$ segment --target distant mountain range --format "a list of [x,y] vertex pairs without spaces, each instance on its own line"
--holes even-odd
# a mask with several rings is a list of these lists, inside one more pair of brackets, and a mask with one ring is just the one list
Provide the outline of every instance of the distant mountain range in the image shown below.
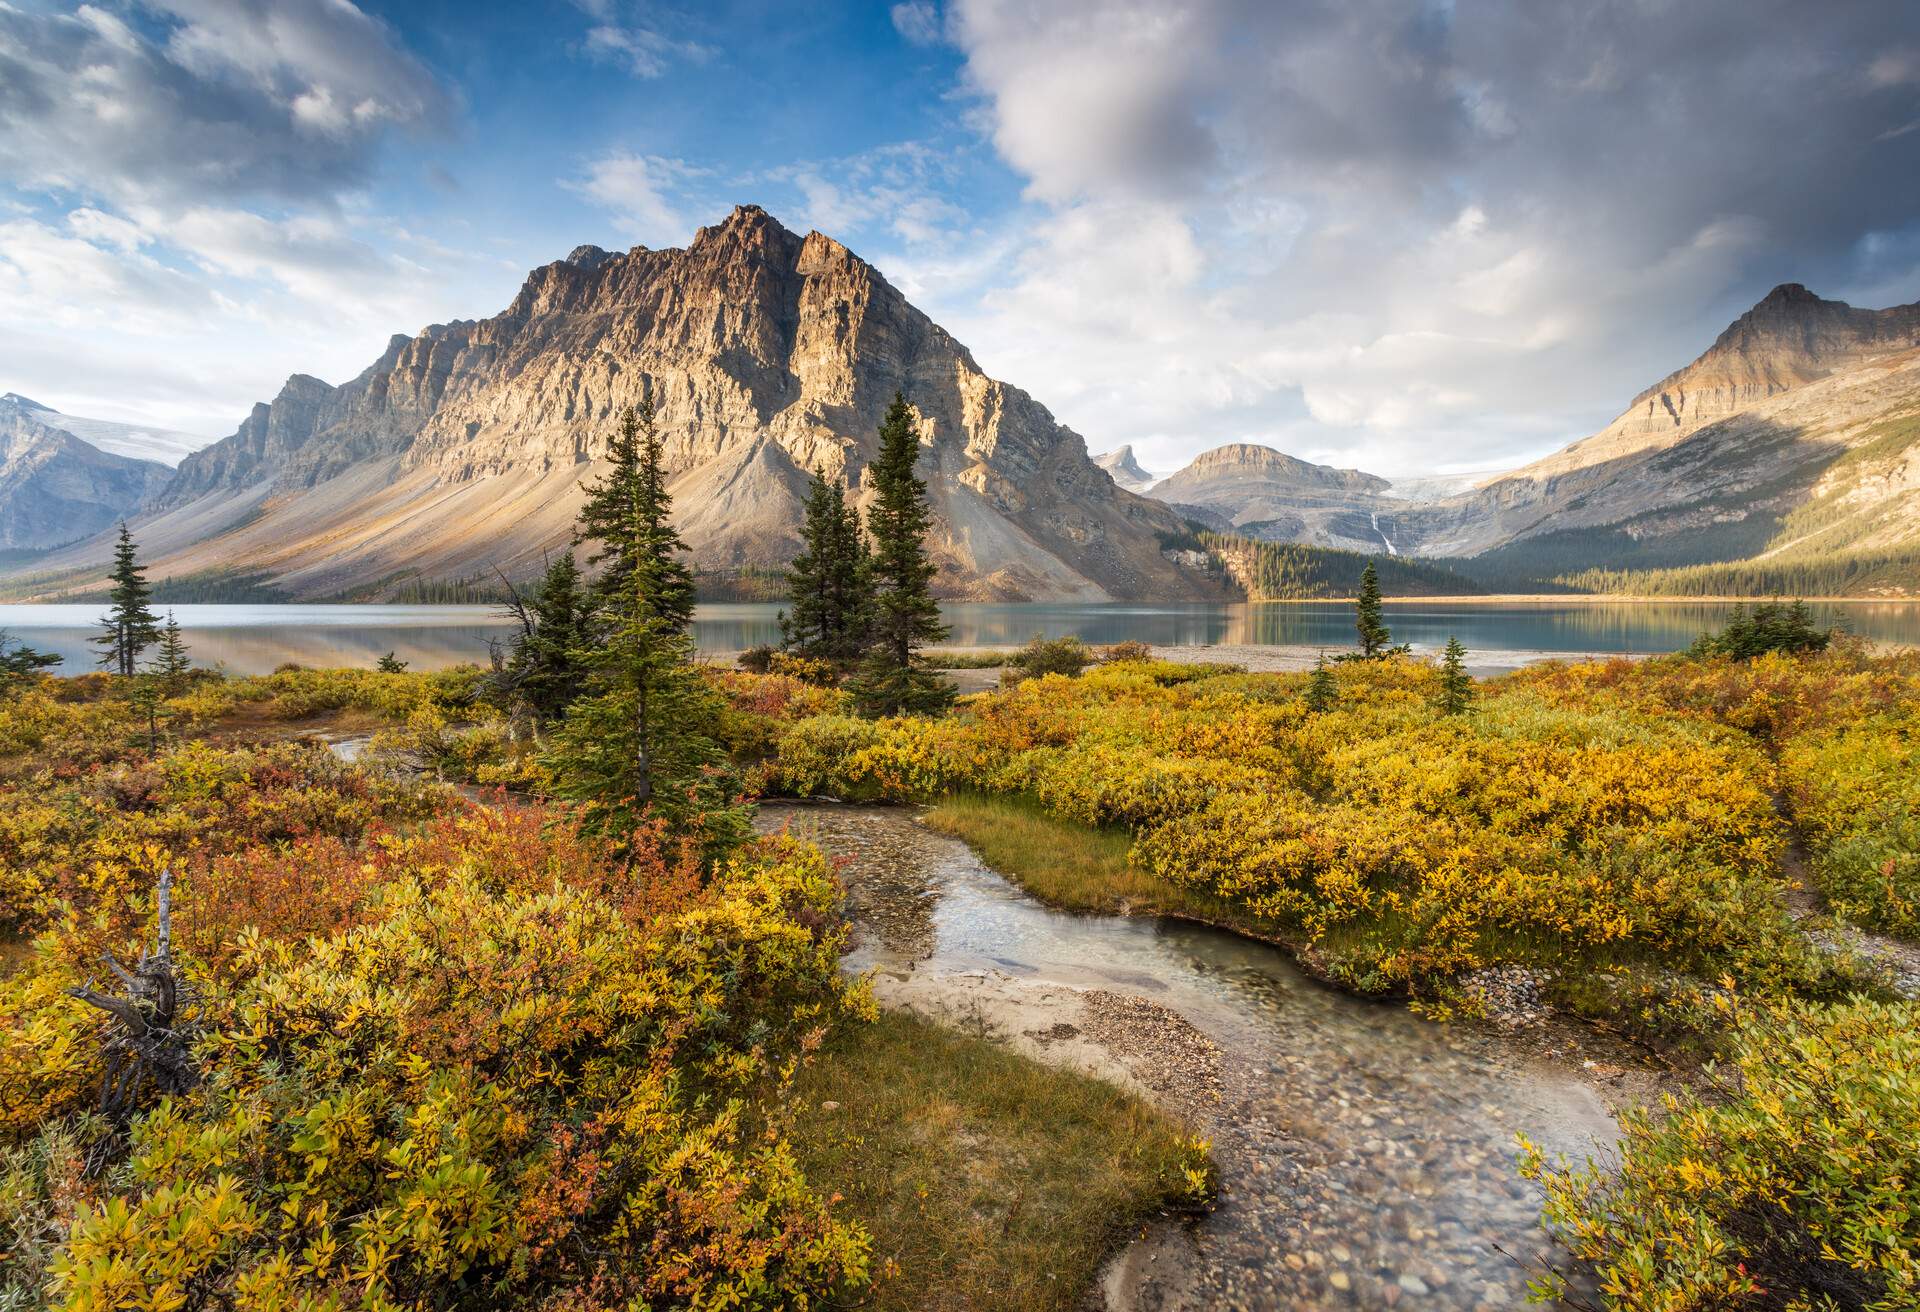
[[170,468],[176,466],[186,455],[210,444],[213,438],[154,426],[90,418],[63,413],[18,394],[10,392],[0,396],[0,408],[10,407],[25,413],[39,423],[68,432],[105,453],[134,459],[154,461]]
[[1156,481],[1155,477],[1139,464],[1130,445],[1126,445],[1112,451],[1094,456],[1094,463],[1108,474],[1119,487],[1132,492],[1143,493]]
[[[822,234],[795,235],[755,206],[742,206],[681,249],[609,252],[588,246],[533,272],[504,312],[393,338],[379,360],[341,386],[296,374],[229,437],[191,453],[185,435],[61,416],[14,394],[0,401],[8,454],[0,473],[0,546],[63,546],[13,570],[13,594],[55,595],[98,584],[112,520],[143,506],[135,528],[155,575],[296,598],[401,596],[419,588],[527,576],[568,542],[573,517],[621,411],[651,397],[666,438],[679,524],[708,583],[774,573],[794,554],[808,471],[846,477],[861,502],[880,415],[898,388],[918,410],[942,594],[977,599],[1173,599],[1224,595],[1232,571],[1193,548],[1192,525],[1246,538],[1374,554],[1438,558],[1487,581],[1611,587],[1673,568],[1844,560],[1880,563],[1836,574],[1835,590],[1920,591],[1920,306],[1859,310],[1790,284],[1775,289],[1692,363],[1642,393],[1603,431],[1511,473],[1393,480],[1244,443],[1220,447],[1158,481],[1125,446],[1097,458],[1029,394],[985,376],[967,351],[854,253]],[[126,451],[180,456],[174,472]]]
[[1546,458],[1507,473],[1398,480],[1308,463],[1263,446],[1238,444],[1216,448],[1144,490],[1204,527],[1263,540],[1345,550],[1451,559],[1483,579],[1513,585],[1671,587],[1658,572],[1722,564],[1729,589],[1742,577],[1868,593],[1920,592],[1920,304],[1868,311],[1820,298],[1796,283],[1778,287],[1732,325],[1698,359],[1642,393],[1607,428]]
[[173,472],[160,463],[101,450],[67,429],[47,422],[53,413],[11,392],[0,397],[0,550],[36,550],[87,539],[112,527],[122,517],[132,515],[169,484]]

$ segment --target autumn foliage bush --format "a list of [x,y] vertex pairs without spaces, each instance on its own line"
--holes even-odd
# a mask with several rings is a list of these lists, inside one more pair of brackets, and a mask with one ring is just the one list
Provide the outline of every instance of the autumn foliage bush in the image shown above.
[[[1861,1312],[1898,1312],[1920,1306],[1920,1060],[1920,1006],[1856,1002],[1840,1006],[1740,1008],[1723,1090],[1715,1097],[1672,1097],[1661,1108],[1630,1111],[1623,1119],[1624,1138],[1612,1160],[1573,1166],[1531,1151],[1524,1171],[1547,1187],[1546,1220],[1578,1258],[1595,1266],[1606,1305],[1622,1312],[1688,1312],[1692,1310],[1857,1309]],[[1558,1293],[1559,1280],[1543,1279],[1542,1294]]]
[[1793,813],[1811,851],[1816,878],[1834,910],[1843,916],[1901,935],[1920,938],[1920,700],[1901,712],[1878,715],[1798,735],[1781,754],[1781,770]]
[[[1453,980],[1483,966],[1515,961],[1599,977],[1629,969],[1671,988],[1677,975],[1707,980],[1727,971],[1754,986],[1829,994],[1848,979],[1807,946],[1783,913],[1774,872],[1787,833],[1773,806],[1774,767],[1750,737],[1694,716],[1666,714],[1625,699],[1585,708],[1526,683],[1492,687],[1466,715],[1436,713],[1436,670],[1403,659],[1342,666],[1335,710],[1311,711],[1302,678],[1132,663],[1103,666],[1079,678],[1040,676],[996,696],[975,698],[946,720],[902,719],[865,723],[832,716],[797,723],[780,742],[778,785],[792,792],[918,801],[961,789],[1030,796],[1059,817],[1131,831],[1133,863],[1162,878],[1222,896],[1282,929],[1325,969],[1358,987],[1444,999]],[[1641,1006],[1640,994],[1619,990],[1613,1006]]]
[[50,1272],[55,1292],[72,1308],[162,1307],[186,1295],[258,1306],[424,1307],[455,1295],[467,1306],[532,1305],[563,1289],[574,1307],[791,1306],[855,1283],[865,1271],[866,1237],[808,1189],[784,1144],[741,1134],[744,1100],[779,1061],[815,1042],[828,1024],[863,1003],[837,976],[838,933],[828,929],[835,882],[818,851],[778,842],[730,861],[698,895],[640,927],[609,902],[563,885],[533,894],[491,889],[479,873],[384,885],[378,915],[359,927],[305,942],[257,940],[244,951],[243,983],[217,1002],[200,1057],[209,1075],[199,1093],[161,1105],[134,1128],[130,1188],[80,1210]]
[[[198,740],[188,730],[359,705],[394,723],[459,715],[460,679],[290,670],[252,683],[244,702],[225,681],[206,680],[173,704],[173,731],[157,753],[127,743],[111,693],[44,682],[0,712],[0,734],[34,742],[0,782],[0,909],[13,929],[38,934],[31,957],[0,982],[0,1307],[131,1308],[806,1307],[855,1293],[866,1279],[868,1237],[805,1180],[767,1104],[831,1025],[871,1014],[863,988],[840,975],[839,883],[818,849],[780,838],[752,842],[714,863],[696,824],[674,837],[653,823],[618,846],[583,831],[566,808],[508,801],[477,807],[450,790],[345,763],[317,744]],[[197,1089],[144,1104],[125,1127],[89,1115],[102,1079],[101,1014],[66,992],[98,971],[103,949],[131,961],[152,932],[152,887],[161,868],[174,871],[173,954],[195,990]],[[733,690],[742,716],[831,708],[838,694],[788,680]]]
[[289,742],[263,747],[224,748],[189,740],[155,756],[51,768],[22,780],[0,783],[0,925],[29,932],[73,911],[111,931],[147,914],[146,897],[162,868],[192,866],[243,850],[322,837],[356,838],[372,825],[424,817],[436,804],[421,788],[394,778],[357,771],[318,746]]
[[1816,879],[1835,913],[1897,934],[1920,935],[1920,753],[1914,747],[1920,726],[1920,652],[1873,657],[1858,644],[1843,641],[1820,653],[1798,657],[1774,652],[1752,660],[1671,658],[1639,663],[1623,661],[1537,668],[1514,675],[1514,682],[1564,704],[1621,705],[1733,726],[1749,734],[1776,759],[1785,804],[1809,850]]

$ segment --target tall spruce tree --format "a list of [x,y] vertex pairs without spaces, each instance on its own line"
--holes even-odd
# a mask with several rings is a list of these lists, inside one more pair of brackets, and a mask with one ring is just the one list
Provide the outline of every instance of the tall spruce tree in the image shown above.
[[597,542],[600,548],[588,561],[602,567],[593,587],[602,608],[613,614],[627,605],[633,590],[631,579],[636,570],[645,570],[650,609],[655,619],[680,632],[690,624],[696,599],[691,570],[681,557],[686,548],[671,521],[671,498],[666,488],[663,439],[659,436],[653,404],[649,398],[625,413],[607,451],[610,468],[605,476],[587,488],[587,499],[578,516],[576,537]]
[[1359,593],[1356,599],[1356,627],[1359,639],[1359,656],[1364,659],[1373,659],[1388,653],[1391,634],[1383,619],[1382,600],[1375,563],[1369,560],[1362,574]]
[[141,653],[160,639],[157,617],[150,606],[151,588],[145,577],[144,567],[139,563],[137,546],[123,520],[115,548],[108,611],[100,620],[102,632],[91,640],[102,649],[97,663],[111,672],[128,678],[136,674]]
[[926,554],[924,540],[931,523],[924,482],[914,472],[920,448],[911,410],[902,394],[897,393],[880,427],[879,453],[867,470],[875,492],[866,518],[871,545],[872,613],[867,649],[855,678],[848,684],[858,710],[868,716],[937,713],[952,704],[953,688],[924,662],[919,653],[924,644],[940,642],[949,634],[929,589],[936,570]]
[[1442,662],[1440,707],[1444,714],[1453,715],[1464,713],[1470,704],[1474,693],[1474,681],[1465,668],[1465,649],[1456,636],[1450,634]]
[[845,486],[817,469],[813,472],[805,511],[804,548],[786,571],[791,609],[780,616],[783,649],[806,657],[825,660],[845,670],[859,657],[864,646],[870,613],[870,562],[865,536],[856,510],[847,502]]
[[[692,607],[691,577],[679,555],[683,545],[671,523],[671,508],[649,410],[644,407],[632,426],[633,468],[595,491],[595,535],[613,551],[619,588],[599,587],[595,624],[573,656],[587,671],[585,695],[573,700],[545,758],[560,796],[580,802],[588,826],[624,839],[649,818],[664,819],[673,831],[698,837],[713,856],[746,836],[747,816],[736,803],[737,787],[718,739],[722,700],[694,664],[693,642],[688,630]],[[611,514],[615,497],[624,498],[624,521]]]

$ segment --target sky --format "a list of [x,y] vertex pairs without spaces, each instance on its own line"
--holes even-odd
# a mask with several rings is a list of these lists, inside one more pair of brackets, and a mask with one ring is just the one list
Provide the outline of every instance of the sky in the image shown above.
[[1920,301],[1920,4],[1905,0],[917,0],[895,3],[375,0],[0,0],[0,386],[69,413],[224,435],[295,371],[340,383],[374,360],[391,334],[503,310],[527,273],[580,245],[674,247],[742,202],[843,240],[970,348],[987,372],[1034,394],[1098,452],[1127,442],[1157,472],[1226,441],[1263,442],[1310,460],[1399,474],[1506,468],[1595,430],[1781,281],[1866,306]]

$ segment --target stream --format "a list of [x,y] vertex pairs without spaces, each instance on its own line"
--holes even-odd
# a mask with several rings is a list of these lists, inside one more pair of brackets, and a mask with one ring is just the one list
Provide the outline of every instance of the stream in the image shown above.
[[[850,971],[872,970],[880,1000],[952,1018],[969,1014],[1028,1045],[1085,1036],[1064,1020],[1046,1027],[1050,1006],[1069,1019],[1092,1013],[1075,999],[1140,998],[1217,1060],[1216,1073],[1200,1099],[1163,1098],[1211,1137],[1222,1180],[1220,1206],[1198,1222],[1158,1224],[1112,1261],[1101,1290],[1108,1309],[1293,1308],[1508,1309],[1524,1306],[1529,1268],[1557,1254],[1539,1223],[1539,1190],[1515,1175],[1517,1131],[1552,1151],[1578,1156],[1616,1139],[1616,1126],[1599,1094],[1570,1067],[1535,1057],[1482,1028],[1424,1022],[1399,1005],[1369,1002],[1312,981],[1280,950],[1221,930],[1158,918],[1089,915],[1051,910],[988,869],[965,844],[929,830],[907,809],[798,803],[761,807],[761,828],[791,827],[842,859],[856,939],[846,963]],[[1135,1054],[1134,1084],[1154,1096],[1153,1058]]]

